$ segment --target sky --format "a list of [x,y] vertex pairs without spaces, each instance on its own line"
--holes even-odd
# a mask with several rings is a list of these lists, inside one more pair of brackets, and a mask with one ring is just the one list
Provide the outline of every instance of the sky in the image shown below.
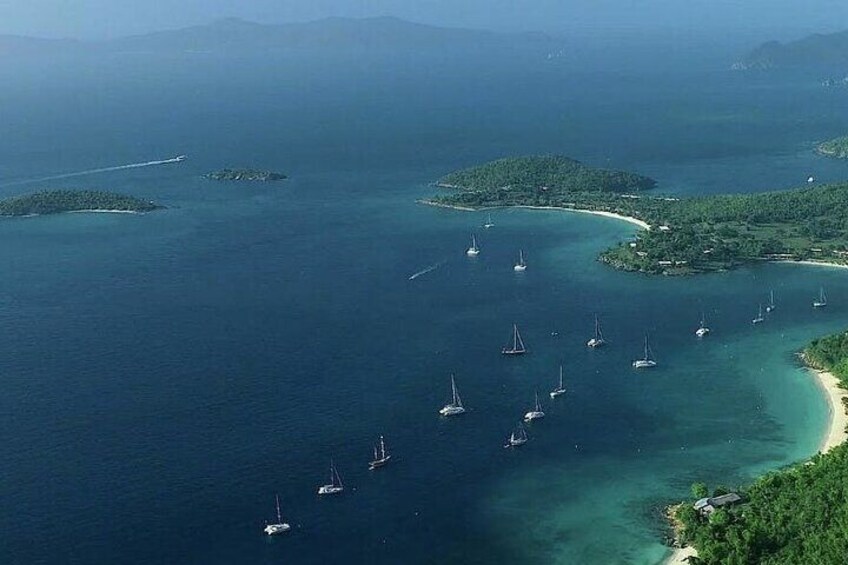
[[313,20],[331,16],[362,17],[389,15],[429,24],[502,30],[534,30],[552,32],[641,31],[666,30],[699,33],[771,31],[788,36],[816,31],[829,32],[848,29],[848,0],[0,0],[0,34],[99,39],[202,24],[225,17],[235,17],[267,23],[282,23]]

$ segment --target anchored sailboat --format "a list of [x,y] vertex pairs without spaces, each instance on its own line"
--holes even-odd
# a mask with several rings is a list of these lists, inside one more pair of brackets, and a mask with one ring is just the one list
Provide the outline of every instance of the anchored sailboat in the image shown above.
[[502,355],[521,355],[527,352],[523,341],[517,328],[517,325],[513,324],[513,342],[511,346],[504,346],[502,349]]
[[487,229],[493,227],[495,225],[492,220],[491,214],[488,214],[487,219],[483,226],[483,227]]
[[369,470],[373,470],[385,466],[391,460],[391,455],[387,453],[383,436],[381,434],[379,444],[374,446],[374,459],[369,464]]
[[341,478],[332,460],[331,459],[330,468],[330,483],[320,486],[317,491],[319,495],[331,495],[343,493],[344,487]]
[[533,410],[527,412],[524,417],[524,422],[530,422],[534,420],[543,418],[545,415],[541,408],[540,401],[539,402],[538,392],[536,392],[535,397],[535,405]]
[[504,446],[505,448],[518,447],[526,443],[529,439],[525,429],[523,425],[519,422],[518,426],[511,434]]
[[633,368],[639,369],[646,368],[651,368],[656,367],[657,364],[655,360],[653,360],[648,342],[648,338],[646,334],[644,342],[644,356],[642,359],[634,360],[632,363]]
[[813,308],[822,308],[827,306],[827,298],[823,287],[820,287],[820,291],[819,298],[813,302]]
[[759,306],[758,315],[752,320],[752,324],[758,324],[763,323],[765,319],[763,315],[763,310],[762,303],[760,303]]
[[451,383],[452,397],[451,401],[438,411],[443,416],[453,416],[463,414],[465,410],[462,404],[462,401],[457,389],[454,376],[451,374]]
[[566,389],[563,382],[563,368],[560,364],[559,377],[559,382],[558,386],[549,393],[550,398],[554,399],[566,393]]
[[479,255],[480,251],[476,241],[476,238],[473,234],[471,237],[472,241],[471,247],[469,247],[465,254],[470,257],[475,257]]
[[587,342],[587,346],[594,348],[604,346],[606,342],[601,331],[599,320],[597,314],[595,317],[595,330],[594,337]]
[[766,312],[768,313],[772,312],[776,309],[776,305],[774,297],[774,291],[772,290],[771,289],[770,294],[769,302],[766,307]]
[[525,271],[527,267],[523,254],[523,250],[520,250],[519,257],[519,261],[514,267],[514,271],[519,272],[523,272]]
[[276,494],[276,508],[277,522],[272,524],[267,524],[263,531],[269,536],[281,534],[290,530],[290,524],[282,522],[280,507],[279,496]]
[[695,335],[700,338],[705,336],[710,333],[710,329],[705,326],[705,318],[702,312],[699,328],[695,331]]

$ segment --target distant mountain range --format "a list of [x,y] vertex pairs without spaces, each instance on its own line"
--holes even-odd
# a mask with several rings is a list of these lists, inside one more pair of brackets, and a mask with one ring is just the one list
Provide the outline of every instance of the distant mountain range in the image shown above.
[[53,40],[0,34],[0,56],[61,53],[182,52],[220,52],[274,50],[315,49],[394,50],[440,50],[538,47],[547,49],[555,47],[555,39],[540,33],[500,33],[488,31],[430,26],[406,21],[391,17],[364,18],[366,19],[330,18],[305,23],[285,24],[261,24],[234,18],[219,20],[209,24],[103,41]]
[[830,34],[814,34],[795,41],[784,43],[773,41],[765,43],[757,47],[741,60],[734,64],[734,68],[739,70],[760,69],[791,68],[828,68],[844,71],[848,70],[848,30]]

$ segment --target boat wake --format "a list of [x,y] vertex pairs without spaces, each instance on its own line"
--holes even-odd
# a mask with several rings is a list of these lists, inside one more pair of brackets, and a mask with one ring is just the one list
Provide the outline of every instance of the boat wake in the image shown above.
[[28,184],[63,179],[115,171],[177,163],[184,161],[186,158],[185,154],[173,158],[135,163],[109,167],[93,169],[43,177],[21,180],[0,184],[0,187],[4,187]]
[[429,266],[424,269],[417,272],[408,277],[408,280],[414,280],[419,277],[429,273],[439,268],[445,262],[443,261]]

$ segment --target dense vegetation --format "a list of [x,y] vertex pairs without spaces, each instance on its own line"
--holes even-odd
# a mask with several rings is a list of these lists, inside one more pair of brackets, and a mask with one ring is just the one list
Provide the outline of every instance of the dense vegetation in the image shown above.
[[738,69],[803,68],[827,68],[843,70],[848,62],[848,30],[829,34],[813,34],[798,40],[785,43],[773,41],[762,44],[751,52],[741,61],[733,66]]
[[564,156],[527,156],[500,159],[477,166],[450,173],[438,181],[439,186],[471,191],[507,189],[514,193],[531,193],[542,191],[555,195],[574,192],[590,191],[605,192],[634,192],[652,188],[657,184],[654,180],[637,174],[593,168]]
[[520,186],[469,188],[437,196],[431,203],[474,208],[521,205],[548,206],[611,212],[640,219],[651,225],[653,229],[639,232],[636,238],[604,252],[600,259],[618,268],[653,273],[679,274],[727,269],[748,262],[762,259],[811,260],[842,262],[848,255],[848,184],[844,183],[777,192],[713,196],[679,199],[594,191],[566,192]]
[[95,210],[105,210],[141,212],[147,212],[161,208],[153,202],[126,195],[108,192],[85,190],[52,190],[8,198],[0,201],[0,216],[18,216],[52,214],[65,212]]
[[[743,492],[744,503],[719,509],[707,518],[699,516],[690,504],[682,505],[675,515],[683,526],[682,539],[697,548],[699,557],[693,563],[739,565],[760,563],[772,565],[823,564],[843,564],[848,556],[848,444],[842,444],[824,455],[817,455],[810,462],[772,473],[758,480]],[[810,364],[834,373],[844,384],[848,384],[848,334],[842,333],[813,341],[803,353]],[[702,496],[700,484],[692,487],[694,497]]]
[[848,136],[843,136],[821,143],[816,147],[816,151],[821,154],[832,157],[844,159],[848,157]]
[[221,170],[208,173],[205,177],[212,180],[225,181],[259,181],[263,182],[284,180],[288,177],[281,173],[270,171],[251,169],[234,169],[226,168]]

